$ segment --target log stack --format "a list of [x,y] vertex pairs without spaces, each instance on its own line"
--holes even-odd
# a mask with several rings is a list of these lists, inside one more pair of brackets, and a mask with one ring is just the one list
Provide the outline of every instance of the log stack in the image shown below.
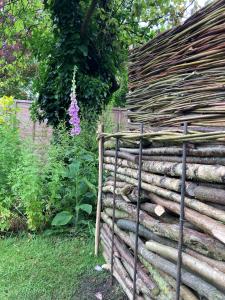
[[[211,147],[207,145],[189,144],[187,149],[185,210],[184,241],[182,259],[182,276],[181,299],[225,299],[225,168],[222,157],[225,153],[225,146],[220,145]],[[181,148],[172,146],[166,147],[143,148],[140,221],[139,234],[137,280],[137,294],[136,299],[175,299],[177,251],[179,235],[180,195],[182,165],[180,161]],[[114,249],[114,264],[115,276],[127,293],[129,299],[132,299],[132,279],[134,275],[134,254],[138,193],[138,149],[119,147],[116,172],[115,230]],[[103,202],[102,213],[101,241],[105,258],[110,264],[111,258],[113,206],[113,191],[115,164],[115,150],[111,149],[104,152],[104,170],[108,173],[104,184],[102,198]]]
[[[134,276],[137,211],[137,203],[141,200],[139,217],[140,221],[138,243],[138,255],[136,279],[136,299],[176,300],[177,261],[178,257],[179,225],[181,197],[182,156],[184,142],[186,146],[186,173],[184,207],[185,218],[183,236],[180,299],[187,300],[207,299],[212,300],[225,300],[225,115],[225,0],[220,0],[211,4],[191,17],[183,25],[162,34],[142,47],[133,50],[130,55],[129,74],[129,92],[127,96],[131,123],[128,131],[111,134],[103,133],[99,135],[100,141],[104,141],[104,154],[100,157],[106,173],[104,183],[100,184],[98,209],[101,209],[101,225],[100,234],[103,254],[107,262],[111,265],[113,243],[113,273],[130,299],[134,299],[132,293]],[[138,189],[139,170],[138,172],[140,139],[143,144],[141,172],[141,195]],[[181,124],[184,120],[188,122],[188,132],[184,134]],[[144,132],[140,133],[140,122],[144,123]],[[119,140],[118,152],[115,150],[117,143],[115,139]]]

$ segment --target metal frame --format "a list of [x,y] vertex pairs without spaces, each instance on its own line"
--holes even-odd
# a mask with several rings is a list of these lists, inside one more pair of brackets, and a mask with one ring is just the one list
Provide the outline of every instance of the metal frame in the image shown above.
[[[133,300],[135,300],[136,294],[136,284],[137,272],[137,268],[138,248],[138,239],[139,235],[140,211],[140,204],[141,190],[142,170],[142,151],[143,147],[142,136],[140,139],[139,149],[139,153],[138,172],[138,188],[137,207],[136,225],[135,238],[135,242],[134,261],[134,267],[133,286]],[[140,127],[140,132],[142,135],[144,130],[143,122]]]
[[[182,161],[182,166],[181,187],[181,194],[180,209],[179,230],[178,252],[177,268],[176,289],[176,300],[180,300],[180,288],[182,280],[181,274],[182,260],[183,236],[183,232],[185,213],[184,209],[185,207],[185,202],[186,182],[186,165],[187,147],[187,143],[183,141]],[[187,122],[184,122],[184,129],[183,133],[187,135],[187,129],[188,125]]]
[[[183,233],[185,217],[185,203],[186,181],[186,166],[187,146],[187,142],[183,142],[182,157],[182,165],[181,186],[180,193],[181,197],[180,206],[179,231],[178,250],[177,270],[176,285],[176,300],[180,300],[180,288],[182,281],[181,271],[182,265],[183,238]],[[137,204],[136,227],[135,238],[134,261],[133,289],[133,300],[137,299],[136,298],[136,288],[137,270],[138,248],[139,227],[140,221],[140,207],[142,171],[142,160],[143,140],[140,136],[139,152],[138,173],[138,187]],[[116,137],[115,146],[115,160],[114,171],[113,194],[113,211],[112,224],[111,263],[111,283],[113,286],[114,280],[113,274],[114,268],[114,250],[115,220],[116,196],[117,168],[118,166],[119,137]],[[183,133],[187,135],[188,127],[187,122],[184,122],[183,127]],[[143,134],[144,130],[143,124],[141,124],[140,129],[140,133]],[[119,130],[119,123],[117,126],[117,133]]]
[[[115,217],[116,199],[116,191],[117,173],[118,156],[119,146],[119,139],[120,138],[116,137],[115,150],[115,158],[114,175],[113,192],[113,209],[112,226],[112,237],[111,242],[112,240],[111,249],[111,285],[113,285],[114,281],[113,273],[114,267],[114,235],[115,227],[114,229],[115,221]],[[119,122],[117,125],[117,133],[119,130]]]

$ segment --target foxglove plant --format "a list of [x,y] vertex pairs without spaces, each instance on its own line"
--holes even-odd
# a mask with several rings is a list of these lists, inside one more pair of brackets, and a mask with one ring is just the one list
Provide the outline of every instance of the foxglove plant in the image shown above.
[[71,136],[74,136],[79,135],[81,130],[80,125],[80,119],[78,114],[79,110],[79,107],[77,103],[76,92],[76,80],[75,78],[77,70],[77,68],[75,65],[74,69],[72,82],[71,95],[70,93],[71,103],[68,111],[70,118],[69,123],[70,123],[72,127],[70,132]]

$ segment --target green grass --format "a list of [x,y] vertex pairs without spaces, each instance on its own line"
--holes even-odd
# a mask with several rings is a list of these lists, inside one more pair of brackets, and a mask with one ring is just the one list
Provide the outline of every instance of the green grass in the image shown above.
[[93,239],[83,238],[49,237],[38,236],[34,237],[23,237],[0,239],[0,300],[31,300],[42,299],[47,300],[60,299],[58,300],[76,299],[76,292],[79,286],[83,276],[93,276],[97,273],[94,270],[95,265],[103,263],[103,259],[94,257],[93,252]]

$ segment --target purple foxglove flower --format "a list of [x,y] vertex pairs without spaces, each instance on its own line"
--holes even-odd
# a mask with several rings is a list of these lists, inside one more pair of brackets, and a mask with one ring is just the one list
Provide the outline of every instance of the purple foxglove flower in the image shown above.
[[75,76],[77,69],[75,66],[74,70],[72,84],[72,91],[70,95],[71,103],[69,108],[68,111],[70,118],[69,123],[71,124],[71,128],[72,127],[70,132],[71,136],[75,136],[80,134],[81,130],[80,125],[80,119],[78,114],[79,110],[79,107],[77,103],[76,94],[76,85]]

